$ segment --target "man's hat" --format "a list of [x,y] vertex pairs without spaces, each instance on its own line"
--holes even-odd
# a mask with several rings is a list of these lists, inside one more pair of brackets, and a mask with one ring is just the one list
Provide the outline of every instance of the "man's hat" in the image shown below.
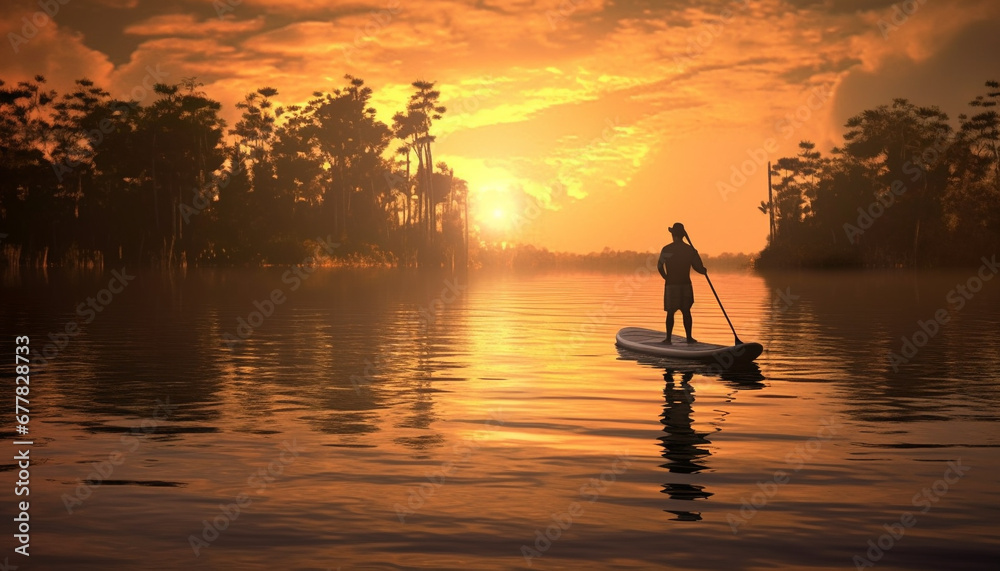
[[671,234],[675,236],[683,236],[687,233],[682,223],[677,222],[668,229]]

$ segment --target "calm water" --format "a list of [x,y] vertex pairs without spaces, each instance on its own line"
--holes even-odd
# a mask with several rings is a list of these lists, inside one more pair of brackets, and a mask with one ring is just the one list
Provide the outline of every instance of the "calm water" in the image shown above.
[[[14,353],[13,335],[30,335],[36,353],[71,321],[93,320],[31,375],[30,559],[13,554],[12,520],[6,519],[3,555],[22,569],[517,569],[742,569],[852,569],[868,560],[878,569],[987,569],[1000,557],[998,459],[1000,280],[990,281],[958,310],[948,292],[975,272],[937,273],[715,274],[713,280],[742,338],[765,345],[758,369],[721,377],[706,368],[621,355],[614,345],[614,331],[628,325],[662,328],[660,278],[609,274],[422,276],[392,272],[319,270],[305,281],[274,271],[202,270],[174,274],[140,273],[98,313],[75,312],[113,277],[103,272],[5,276],[2,322],[8,352]],[[695,335],[703,341],[728,342],[733,338],[703,281],[696,281]],[[897,372],[888,359],[940,308],[948,319]],[[16,470],[7,457],[0,506],[7,519],[14,512]],[[4,437],[13,441],[12,395],[4,399]],[[272,289],[282,302],[268,312]],[[270,316],[257,320],[255,302]],[[258,327],[238,329],[240,317]]]

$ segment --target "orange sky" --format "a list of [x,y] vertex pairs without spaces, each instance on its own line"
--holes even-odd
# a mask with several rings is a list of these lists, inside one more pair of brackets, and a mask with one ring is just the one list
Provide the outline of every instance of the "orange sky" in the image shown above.
[[[766,172],[753,162],[794,154],[800,139],[814,140],[824,152],[837,143],[846,117],[897,97],[943,107],[954,119],[988,79],[1000,78],[1000,4],[993,0],[912,0],[896,5],[884,0],[696,0],[571,0],[513,1],[385,0],[350,2],[314,0],[169,0],[140,3],[136,0],[45,0],[59,9],[49,19],[36,1],[5,2],[0,9],[0,78],[10,82],[43,73],[55,89],[66,89],[75,78],[88,77],[121,98],[141,84],[148,69],[159,69],[168,83],[196,75],[209,95],[223,102],[230,125],[237,115],[234,105],[245,93],[266,85],[279,88],[278,103],[298,103],[315,91],[340,87],[345,72],[361,77],[375,90],[375,103],[384,122],[404,106],[414,79],[437,81],[448,112],[437,128],[436,158],[447,161],[473,189],[475,219],[486,237],[525,241],[556,250],[587,252],[604,248],[656,250],[669,238],[665,227],[682,220],[702,252],[757,251],[766,243],[767,221],[755,206],[766,197]],[[745,183],[719,191],[742,165],[750,174]]]

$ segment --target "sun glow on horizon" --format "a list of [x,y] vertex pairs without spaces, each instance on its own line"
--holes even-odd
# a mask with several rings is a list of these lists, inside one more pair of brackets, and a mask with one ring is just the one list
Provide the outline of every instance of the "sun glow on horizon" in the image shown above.
[[480,188],[473,196],[472,208],[472,219],[480,228],[482,232],[498,237],[508,237],[513,227],[511,214],[515,211],[516,205],[509,186],[495,183]]

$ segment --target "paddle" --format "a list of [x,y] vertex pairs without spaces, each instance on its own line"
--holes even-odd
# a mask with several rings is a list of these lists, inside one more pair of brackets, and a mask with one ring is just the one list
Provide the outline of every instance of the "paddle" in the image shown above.
[[[734,335],[734,345],[740,345],[742,342],[736,333],[732,323],[711,281],[706,271],[705,275],[712,292],[716,299]],[[693,244],[688,233],[685,230],[685,237],[690,245],[694,248]]]

